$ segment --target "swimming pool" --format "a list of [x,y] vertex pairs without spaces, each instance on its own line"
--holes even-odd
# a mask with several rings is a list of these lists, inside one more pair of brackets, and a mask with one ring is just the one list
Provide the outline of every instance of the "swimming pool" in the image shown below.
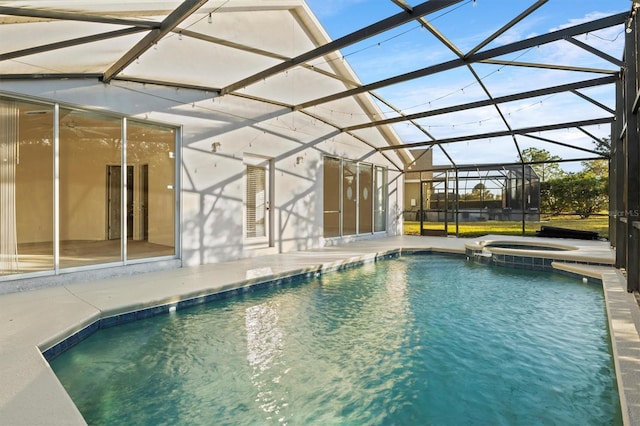
[[622,424],[601,287],[558,275],[482,266],[450,256],[403,256],[280,288],[260,291],[108,329],[102,330],[51,362],[52,367],[90,424],[575,424]]

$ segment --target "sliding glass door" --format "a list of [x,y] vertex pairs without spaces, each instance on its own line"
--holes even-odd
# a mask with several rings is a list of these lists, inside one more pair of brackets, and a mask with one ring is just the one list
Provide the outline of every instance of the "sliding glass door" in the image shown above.
[[386,224],[387,184],[386,180],[387,170],[382,167],[326,156],[323,160],[323,170],[324,238],[373,233],[386,230]]
[[42,104],[0,96],[0,276],[51,271],[105,264],[125,264],[130,261],[176,255],[176,129],[101,113]]

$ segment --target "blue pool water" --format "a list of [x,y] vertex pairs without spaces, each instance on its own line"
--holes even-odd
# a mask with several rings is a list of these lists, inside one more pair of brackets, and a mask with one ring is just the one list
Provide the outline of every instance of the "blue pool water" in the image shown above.
[[622,423],[601,287],[558,275],[483,266],[457,258],[433,255],[404,257],[372,264],[275,289],[262,290],[161,316],[102,330],[52,361],[52,367],[90,425],[135,424],[246,425],[611,425]]

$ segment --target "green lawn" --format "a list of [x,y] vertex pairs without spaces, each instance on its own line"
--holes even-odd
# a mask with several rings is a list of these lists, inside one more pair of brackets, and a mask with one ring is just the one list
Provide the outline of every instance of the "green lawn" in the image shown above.
[[[609,232],[608,227],[609,217],[605,215],[592,216],[586,219],[582,219],[577,216],[565,215],[560,216],[544,216],[540,222],[526,222],[525,235],[535,235],[535,231],[539,230],[541,226],[545,225],[569,229],[590,231],[599,233],[600,237],[607,238]],[[476,222],[459,222],[459,237],[475,237],[490,234],[513,235],[522,235],[522,221],[480,221]],[[420,235],[420,223],[412,221],[404,221],[404,235]],[[443,229],[444,223],[425,222],[424,229]],[[449,224],[448,231],[449,235],[455,235],[456,231],[455,222]]]

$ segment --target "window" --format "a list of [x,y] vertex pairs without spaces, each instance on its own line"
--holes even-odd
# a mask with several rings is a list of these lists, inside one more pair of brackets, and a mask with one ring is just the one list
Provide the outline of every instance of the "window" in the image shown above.
[[272,211],[270,208],[274,194],[272,190],[274,178],[273,173],[273,159],[257,156],[245,154],[243,160],[245,168],[244,223],[244,230],[245,244],[254,248],[261,248],[272,247],[274,243],[272,239]]
[[246,226],[246,238],[267,237],[267,220],[268,204],[266,180],[267,172],[266,168],[252,165],[248,165],[246,169]]

